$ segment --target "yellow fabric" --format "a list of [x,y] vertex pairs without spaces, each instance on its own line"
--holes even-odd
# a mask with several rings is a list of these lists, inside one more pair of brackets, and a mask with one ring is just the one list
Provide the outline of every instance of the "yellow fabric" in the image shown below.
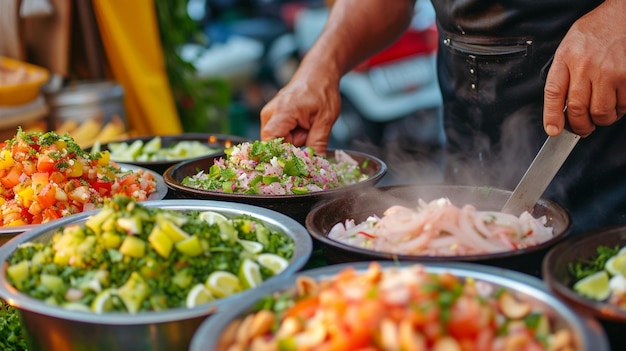
[[154,1],[150,0],[93,0],[94,9],[109,62],[115,79],[124,88],[127,119],[130,131],[138,135],[157,135],[182,133],[182,129],[165,70]]

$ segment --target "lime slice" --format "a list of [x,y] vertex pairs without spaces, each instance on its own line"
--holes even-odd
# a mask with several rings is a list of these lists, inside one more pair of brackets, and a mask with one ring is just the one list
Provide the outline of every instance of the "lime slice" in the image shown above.
[[63,308],[72,311],[91,312],[92,310],[86,305],[82,303],[78,302],[69,302],[62,305]]
[[260,266],[255,262],[250,259],[245,258],[240,267],[239,274],[239,278],[241,281],[243,288],[246,289],[253,288],[261,284],[263,280],[260,270]]
[[263,251],[264,246],[260,243],[255,241],[245,240],[238,240],[238,241],[246,251],[251,252],[249,253],[257,254]]
[[199,219],[205,221],[210,224],[217,224],[221,222],[225,222],[227,221],[227,217],[219,213],[212,211],[204,211],[199,214]]
[[626,253],[622,253],[624,254],[619,254],[611,257],[607,261],[605,265],[605,269],[613,276],[619,275],[626,276]]
[[210,292],[216,297],[221,298],[229,296],[238,292],[242,290],[241,282],[237,276],[232,273],[225,271],[215,271],[209,275],[207,280],[206,285]]
[[206,286],[203,284],[197,284],[190,290],[186,298],[186,307],[191,308],[214,300],[213,296]]
[[282,257],[278,255],[270,253],[264,253],[257,256],[257,260],[261,266],[265,267],[271,271],[275,274],[277,274],[281,272],[289,265],[289,261]]
[[573,287],[574,291],[578,292],[579,294],[588,298],[600,301],[604,300],[608,298],[611,292],[609,284],[609,274],[605,271],[599,271],[576,282]]
[[92,302],[91,306],[91,310],[96,313],[101,313],[113,310],[114,306],[113,299],[116,293],[114,289],[105,289],[96,296]]
[[143,152],[148,153],[155,153],[159,151],[162,147],[162,139],[158,136],[151,139],[144,144],[143,148]]

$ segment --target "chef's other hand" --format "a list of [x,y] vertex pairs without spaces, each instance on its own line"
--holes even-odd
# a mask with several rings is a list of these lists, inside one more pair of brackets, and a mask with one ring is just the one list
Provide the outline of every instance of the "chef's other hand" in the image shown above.
[[313,148],[317,154],[325,155],[332,126],[338,117],[341,106],[341,100],[339,90],[339,78],[319,73],[317,74],[303,74],[300,78],[296,75],[285,87],[281,89],[273,99],[264,106],[260,113],[261,125],[261,140],[269,140],[279,137],[283,137],[285,141],[300,147],[306,145]]
[[[564,127],[566,117],[572,132],[586,137],[593,132],[596,126],[607,126],[613,124],[626,113],[626,0],[607,0],[573,24],[556,51],[552,65],[548,73],[544,93],[544,129],[548,135],[558,135]],[[567,104],[567,118],[563,111]]]

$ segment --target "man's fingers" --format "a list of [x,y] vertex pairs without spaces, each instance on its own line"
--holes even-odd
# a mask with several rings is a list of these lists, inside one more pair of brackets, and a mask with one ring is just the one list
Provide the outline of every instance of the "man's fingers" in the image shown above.
[[559,134],[564,127],[565,123],[565,119],[564,108],[567,97],[567,91],[570,79],[567,67],[562,61],[555,57],[546,79],[546,84],[544,90],[544,104],[543,119],[544,129],[548,135],[554,136]]

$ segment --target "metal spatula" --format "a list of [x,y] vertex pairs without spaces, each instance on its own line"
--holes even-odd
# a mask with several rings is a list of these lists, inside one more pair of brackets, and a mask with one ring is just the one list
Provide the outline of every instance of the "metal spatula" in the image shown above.
[[518,184],[512,194],[503,207],[501,211],[513,214],[518,215],[525,211],[531,211],[570,153],[581,137],[565,129],[558,136],[554,137],[549,136]]

